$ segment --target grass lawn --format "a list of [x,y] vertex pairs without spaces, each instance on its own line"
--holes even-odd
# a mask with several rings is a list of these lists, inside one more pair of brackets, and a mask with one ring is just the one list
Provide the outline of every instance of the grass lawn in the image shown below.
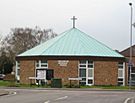
[[47,85],[43,86],[34,85],[24,84],[17,83],[14,81],[6,81],[0,80],[0,86],[3,87],[27,87],[31,88],[44,87],[48,87],[50,86],[45,86]]
[[[112,89],[117,90],[128,90],[130,88],[127,86],[81,86],[81,88],[95,88],[99,89],[97,88],[102,89],[111,89],[114,90]],[[135,86],[132,86],[131,89],[135,90]]]
[[[31,86],[28,84],[21,84],[17,83],[14,81],[6,81],[0,80],[0,86],[3,87],[22,87],[33,88],[37,88],[39,87],[36,85],[31,85]],[[91,88],[95,89],[93,88],[100,89],[106,89],[119,90],[127,90],[130,88],[127,86],[80,86],[81,89],[86,88]],[[51,88],[51,86],[44,85],[46,86],[39,86],[40,87],[47,88]],[[135,86],[132,86],[131,89],[135,90]]]
[[6,86],[15,85],[15,82],[14,82],[9,81],[11,82],[7,81],[0,80],[0,86]]

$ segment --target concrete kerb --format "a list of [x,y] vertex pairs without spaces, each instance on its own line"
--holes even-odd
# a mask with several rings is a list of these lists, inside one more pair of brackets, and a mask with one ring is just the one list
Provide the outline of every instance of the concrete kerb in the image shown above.
[[2,87],[4,88],[0,88],[1,89],[28,89],[41,90],[60,90],[73,91],[114,91],[118,92],[116,91],[121,92],[119,91],[124,92],[126,91],[131,92],[135,92],[135,90],[128,90],[124,89],[126,90],[116,89],[109,89],[95,88],[31,88],[25,87],[27,88],[23,87]]
[[127,90],[113,89],[106,89],[92,88],[36,88],[34,89],[41,90],[60,90],[73,91],[110,91],[123,92],[127,91],[130,92],[135,92],[135,90]]
[[7,95],[9,94],[9,92],[4,90],[0,90],[0,96]]

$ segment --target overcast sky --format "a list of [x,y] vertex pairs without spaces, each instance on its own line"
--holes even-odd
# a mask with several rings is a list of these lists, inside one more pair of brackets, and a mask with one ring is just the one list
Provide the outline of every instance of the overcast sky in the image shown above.
[[[129,45],[129,36],[130,14],[130,8],[128,4],[129,2],[133,2],[134,14],[135,14],[135,0],[0,0],[0,33],[3,35],[9,34],[10,28],[19,27],[29,27],[33,28],[36,26],[47,29],[47,28],[51,28],[58,34],[72,27],[72,21],[69,19],[73,16],[75,16],[78,18],[76,22],[76,27],[82,31],[93,37],[101,42],[105,44],[113,49],[122,50],[128,47]],[[135,43],[135,27],[133,31],[134,38],[133,42]],[[135,21],[135,17],[134,15],[133,20],[134,21]]]

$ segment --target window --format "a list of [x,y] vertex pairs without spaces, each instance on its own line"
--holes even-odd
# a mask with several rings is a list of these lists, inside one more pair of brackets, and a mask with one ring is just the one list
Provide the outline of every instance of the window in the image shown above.
[[88,77],[93,77],[93,69],[88,69]]
[[82,60],[81,59],[80,64],[85,64],[86,66],[86,60]]
[[123,78],[118,78],[118,86],[122,86],[123,84]]
[[[131,70],[131,85],[135,86],[135,67],[132,67]],[[130,67],[128,67],[128,76],[129,74],[128,78],[128,82],[130,85]]]
[[118,64],[118,68],[121,69],[123,69],[123,62],[119,62]]
[[16,61],[16,72],[15,70],[16,74],[16,78],[19,82],[20,78],[20,61]]
[[93,80],[92,79],[88,79],[88,84],[93,84]]
[[48,62],[46,61],[48,60],[41,60],[41,64],[42,62],[43,64]]
[[123,78],[123,70],[119,69],[118,72],[118,76],[119,78]]
[[135,81],[135,74],[131,74],[131,77],[132,81]]
[[80,77],[86,77],[86,69],[80,69],[80,75],[79,73]]
[[119,86],[124,85],[124,63],[123,62],[119,62],[118,65],[118,84]]
[[133,67],[132,66],[131,73],[135,73],[135,67]]
[[16,69],[17,71],[16,70],[18,77],[20,74],[20,61],[17,61],[16,64]]
[[94,65],[93,61],[89,60],[82,60],[80,61],[79,62],[79,77],[83,78],[82,79],[80,82],[80,85],[92,85],[93,84],[94,74]]
[[48,65],[47,60],[38,60],[40,61],[36,61],[36,68],[39,69],[47,69],[48,67]]
[[[38,78],[42,78],[43,80],[40,81],[43,82],[47,82],[45,81],[49,78],[50,80],[51,75],[50,73],[48,74],[47,69],[48,69],[48,65],[47,60],[37,60],[35,64],[36,68],[36,72],[35,76]],[[47,78],[47,74],[48,75],[50,75],[50,77]],[[37,79],[36,82],[39,82]]]
[[118,65],[118,78],[123,78],[124,77],[123,73],[124,71],[123,68],[124,70],[123,62],[119,62]]
[[86,61],[85,60],[81,60],[79,65],[81,65],[78,67],[82,67],[86,68]]
[[93,68],[93,61],[88,61],[88,68]]

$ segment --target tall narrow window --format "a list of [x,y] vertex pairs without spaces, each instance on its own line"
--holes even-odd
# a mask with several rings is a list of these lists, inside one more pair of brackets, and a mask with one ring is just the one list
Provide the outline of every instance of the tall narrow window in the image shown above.
[[93,61],[87,60],[83,60],[79,61],[79,77],[83,79],[80,81],[81,86],[82,85],[93,85],[94,73],[94,65]]
[[88,75],[87,82],[88,85],[93,85],[94,83],[94,65],[93,61],[88,60],[88,64],[87,66],[88,70],[87,68]]
[[[135,67],[132,67],[131,70],[131,83],[134,87],[135,85]],[[130,71],[130,67],[129,70],[127,71],[129,71],[128,75],[129,75],[128,77],[130,77]],[[129,84],[130,82],[130,78],[129,79]]]
[[123,62],[119,62],[118,65],[118,85],[121,85],[119,86],[124,85],[124,63]]
[[20,78],[20,61],[16,61],[16,78],[19,82]]
[[87,64],[86,60],[82,60],[80,61],[79,62],[79,77],[83,78],[82,79],[80,82],[81,85],[86,85],[86,70]]

